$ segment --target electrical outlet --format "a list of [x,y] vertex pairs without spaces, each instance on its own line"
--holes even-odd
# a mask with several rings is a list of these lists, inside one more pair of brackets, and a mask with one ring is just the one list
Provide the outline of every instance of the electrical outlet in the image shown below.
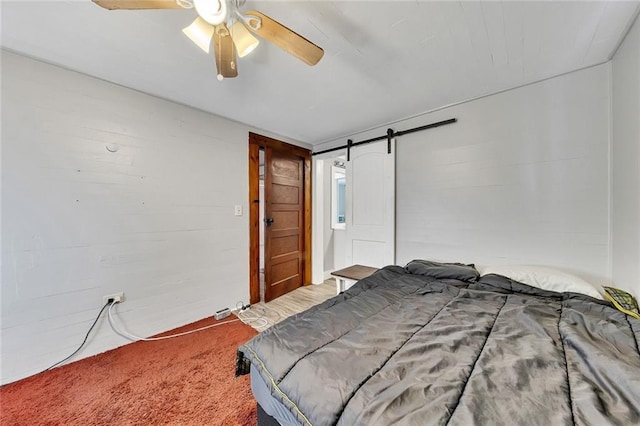
[[122,303],[124,300],[124,292],[118,292],[120,293],[116,293],[103,296],[103,304],[107,304],[110,300],[114,300],[115,302]]

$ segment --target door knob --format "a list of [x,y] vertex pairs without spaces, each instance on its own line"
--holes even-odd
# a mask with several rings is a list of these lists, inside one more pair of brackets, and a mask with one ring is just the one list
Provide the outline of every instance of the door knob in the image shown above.
[[273,218],[265,218],[264,221],[267,227],[271,226],[273,224],[274,220]]

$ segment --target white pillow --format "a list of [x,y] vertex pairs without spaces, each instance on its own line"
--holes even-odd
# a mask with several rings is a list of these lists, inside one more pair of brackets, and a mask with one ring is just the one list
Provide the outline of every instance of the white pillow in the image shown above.
[[494,266],[476,266],[481,275],[494,274],[502,275],[511,279],[534,287],[557,292],[573,292],[585,294],[595,298],[603,300],[602,293],[602,289],[579,278],[570,274],[549,268],[538,266],[510,265],[496,265]]

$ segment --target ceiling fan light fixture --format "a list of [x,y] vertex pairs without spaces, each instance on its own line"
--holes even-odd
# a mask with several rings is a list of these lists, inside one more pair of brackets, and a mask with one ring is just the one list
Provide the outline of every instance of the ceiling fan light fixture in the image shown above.
[[239,57],[244,57],[253,51],[259,44],[259,40],[254,37],[247,29],[242,22],[236,21],[233,25],[231,29],[232,38],[236,48]]
[[197,17],[192,24],[187,27],[183,29],[183,33],[193,41],[200,48],[207,53],[209,53],[211,41],[215,28],[199,17]]
[[199,16],[211,25],[218,25],[224,22],[227,17],[227,7],[226,0],[193,0],[195,8]]

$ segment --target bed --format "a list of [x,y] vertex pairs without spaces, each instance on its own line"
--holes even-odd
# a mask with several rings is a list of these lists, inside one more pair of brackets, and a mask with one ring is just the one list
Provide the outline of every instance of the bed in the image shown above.
[[389,266],[362,280],[345,292],[264,331],[238,349],[237,374],[251,373],[252,389],[259,405],[259,424],[304,425],[325,425],[524,424],[555,425],[566,424],[621,425],[640,424],[640,321],[619,311],[609,302],[579,293],[550,291],[530,286],[497,274],[480,275],[472,265],[446,264],[414,260],[405,267]]

